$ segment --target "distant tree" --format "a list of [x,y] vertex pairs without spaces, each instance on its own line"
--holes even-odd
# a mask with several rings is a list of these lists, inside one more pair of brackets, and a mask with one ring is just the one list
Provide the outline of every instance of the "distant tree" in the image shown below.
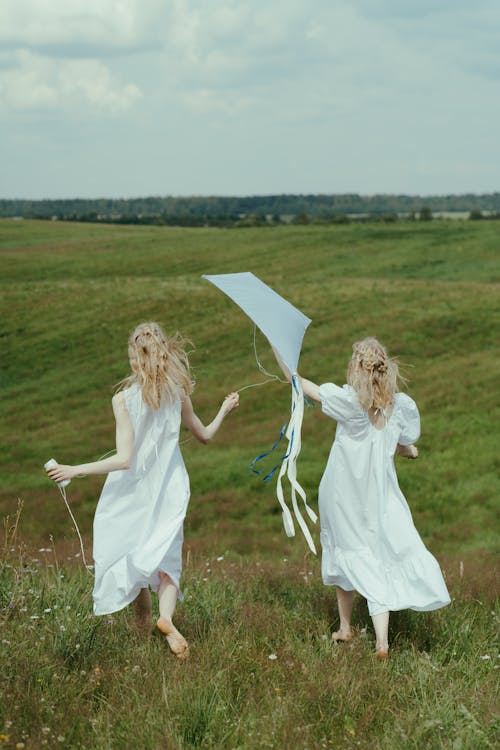
[[432,210],[429,206],[424,206],[420,209],[419,216],[419,220],[422,221],[430,221],[433,219],[433,215]]
[[302,211],[294,217],[293,222],[295,224],[305,225],[310,223],[310,219],[308,214],[306,212]]
[[484,217],[483,213],[479,210],[475,209],[476,210],[471,210],[469,214],[469,220],[482,220]]

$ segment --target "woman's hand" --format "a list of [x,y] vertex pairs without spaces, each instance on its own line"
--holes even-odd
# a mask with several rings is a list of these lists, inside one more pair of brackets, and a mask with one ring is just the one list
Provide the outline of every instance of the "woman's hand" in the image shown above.
[[47,473],[50,478],[57,483],[59,483],[66,480],[70,480],[78,476],[78,472],[76,467],[71,465],[64,465],[58,464],[46,470]]
[[228,394],[224,400],[222,406],[223,411],[224,415],[226,415],[239,406],[239,395],[237,392],[233,392]]
[[408,445],[404,445],[398,444],[397,447],[397,452],[400,456],[412,459],[418,458],[419,453],[417,447],[412,444]]

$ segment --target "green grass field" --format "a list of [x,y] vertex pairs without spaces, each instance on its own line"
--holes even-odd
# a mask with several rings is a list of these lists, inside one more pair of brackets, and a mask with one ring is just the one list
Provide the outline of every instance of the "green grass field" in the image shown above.
[[[0,222],[1,306],[1,402],[0,513],[6,520],[2,559],[0,636],[1,662],[0,747],[141,748],[295,748],[350,747],[475,749],[495,747],[496,618],[494,614],[499,484],[498,435],[499,226],[494,222],[443,222],[290,227],[233,230],[103,226],[5,220]],[[182,446],[193,490],[185,528],[185,601],[178,609],[179,622],[192,644],[192,657],[186,665],[176,664],[157,637],[143,643],[129,627],[129,612],[97,620],[91,616],[91,581],[78,563],[79,544],[65,507],[41,467],[50,456],[67,463],[93,460],[113,448],[114,428],[110,402],[114,384],[127,374],[126,339],[131,328],[144,319],[158,319],[168,331],[180,330],[195,345],[191,359],[198,385],[192,398],[201,419],[210,420],[226,392],[261,380],[253,354],[253,327],[243,313],[200,275],[251,270],[313,319],[305,337],[299,370],[309,379],[342,383],[353,340],[376,334],[400,360],[423,418],[419,461],[398,460],[398,472],[419,532],[444,569],[453,598],[452,606],[433,614],[399,613],[391,618],[392,658],[387,666],[372,663],[373,636],[363,600],[356,600],[357,639],[352,647],[332,649],[329,638],[337,619],[333,593],[321,585],[318,560],[312,559],[302,538],[285,537],[273,484],[267,485],[247,469],[251,459],[273,444],[289,411],[289,386],[274,383],[242,392],[240,406],[208,448],[190,440]],[[306,411],[298,475],[313,506],[335,428],[317,408]],[[103,477],[88,478],[72,482],[68,495],[90,554],[92,518]],[[270,369],[276,369],[264,339],[258,339],[259,358]],[[19,499],[24,504],[15,535],[12,529]]]

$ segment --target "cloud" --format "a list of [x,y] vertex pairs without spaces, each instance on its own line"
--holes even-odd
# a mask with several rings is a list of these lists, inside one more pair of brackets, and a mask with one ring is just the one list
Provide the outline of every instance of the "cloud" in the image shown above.
[[[79,175],[91,174],[93,191],[98,170],[110,193],[125,190],[136,194],[139,179],[143,190],[196,192],[202,189],[230,192],[295,190],[387,190],[422,189],[422,184],[456,187],[459,168],[462,188],[478,185],[482,173],[488,186],[495,183],[491,156],[496,146],[494,127],[500,116],[500,99],[498,95],[500,10],[497,0],[432,0],[178,0],[0,0],[0,106],[7,143],[12,144],[12,173],[4,175],[22,194],[23,171],[17,170],[15,145],[36,135],[38,160],[49,159],[42,143],[74,138],[73,158],[81,160]],[[74,126],[81,116],[93,121],[91,129]],[[134,162],[134,170],[124,167],[123,152]],[[120,139],[113,117],[120,116]],[[48,170],[38,168],[41,183]],[[64,186],[71,185],[64,169]],[[89,168],[95,158],[99,170]],[[70,177],[78,185],[78,172]]]
[[154,35],[155,23],[164,3],[159,0],[2,0],[0,11],[0,41],[15,47],[42,48],[48,49],[62,45],[66,48],[75,45],[80,48],[84,46],[91,48],[111,49],[132,48],[143,44],[144,40]]
[[104,64],[95,60],[70,60],[61,65],[57,61],[26,51],[21,50],[15,54],[13,66],[0,69],[0,109],[19,111],[58,109],[84,112],[90,108],[105,115],[118,116],[130,108],[141,96],[140,90],[134,84],[120,84]]

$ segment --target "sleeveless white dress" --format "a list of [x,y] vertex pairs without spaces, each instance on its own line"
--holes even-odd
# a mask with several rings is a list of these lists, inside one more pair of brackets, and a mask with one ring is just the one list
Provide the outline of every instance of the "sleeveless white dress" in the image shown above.
[[157,592],[160,580],[159,571],[165,571],[179,590],[182,562],[183,524],[190,496],[189,480],[178,442],[181,418],[181,403],[179,395],[171,402],[165,399],[158,410],[154,411],[143,402],[140,387],[136,384],[123,391],[126,405],[133,426],[134,444],[131,466],[128,470],[112,472],[108,475],[99,500],[94,520],[94,534],[93,555],[95,568],[94,613],[99,616],[121,610],[135,599],[141,588],[150,587]]
[[366,598],[371,615],[403,609],[432,610],[448,605],[450,598],[439,565],[423,543],[414,525],[409,507],[398,483],[394,462],[397,444],[408,445],[416,441],[420,433],[420,418],[416,404],[407,394],[396,393],[394,408],[384,427],[377,429],[371,422],[366,411],[360,405],[354,390],[350,385],[339,386],[329,383],[319,386],[323,412],[337,421],[336,435],[319,489],[322,555],[322,577],[325,585],[337,585],[346,590],[356,590]]

